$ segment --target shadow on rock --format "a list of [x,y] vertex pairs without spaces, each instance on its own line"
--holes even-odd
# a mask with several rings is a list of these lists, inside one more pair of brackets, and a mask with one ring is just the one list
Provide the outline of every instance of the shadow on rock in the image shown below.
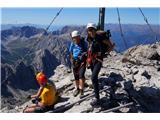
[[60,103],[68,101],[70,98],[68,97],[60,97],[58,104],[59,103]]
[[160,112],[160,89],[158,89],[151,87],[145,87],[143,86],[141,87],[137,90],[134,89],[132,81],[128,81],[124,83],[124,87],[125,89],[129,95],[130,99],[134,101],[138,104],[139,108],[137,109],[139,109],[143,112],[150,113],[156,113]]

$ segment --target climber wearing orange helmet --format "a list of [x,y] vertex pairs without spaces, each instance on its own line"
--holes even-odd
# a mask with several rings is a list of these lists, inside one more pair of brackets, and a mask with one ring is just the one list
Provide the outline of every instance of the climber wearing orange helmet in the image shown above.
[[40,87],[36,95],[28,96],[28,98],[31,98],[33,103],[32,105],[26,108],[25,108],[23,112],[29,113],[34,112],[43,112],[47,111],[52,108],[53,108],[55,104],[56,104],[58,100],[58,96],[57,91],[55,85],[53,85],[49,84],[47,78],[44,73],[41,72],[37,74],[36,77],[38,84],[39,82]]

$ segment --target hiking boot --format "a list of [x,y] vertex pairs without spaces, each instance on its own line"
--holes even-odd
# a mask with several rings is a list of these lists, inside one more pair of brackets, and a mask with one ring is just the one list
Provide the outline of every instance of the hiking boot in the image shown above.
[[100,100],[96,98],[92,100],[90,104],[92,107],[99,107],[101,104]]
[[84,91],[82,90],[80,90],[80,96],[79,97],[80,99],[84,97]]
[[75,97],[79,94],[80,90],[78,89],[76,89],[73,93],[74,98]]

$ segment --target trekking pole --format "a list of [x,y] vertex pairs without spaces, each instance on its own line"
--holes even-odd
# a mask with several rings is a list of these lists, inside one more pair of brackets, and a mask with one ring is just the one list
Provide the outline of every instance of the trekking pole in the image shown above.
[[[80,103],[85,100],[89,98],[94,96],[94,93],[91,93],[91,94],[81,99],[70,104],[64,105],[64,107],[61,107],[52,111],[52,112],[57,113],[55,112],[60,112],[72,107],[74,105],[78,103]],[[100,93],[109,89],[110,89],[110,87],[106,87],[108,88],[105,88],[99,91],[99,93]]]
[[121,105],[117,107],[113,108],[103,111],[97,111],[100,112],[106,113],[115,111],[120,109],[126,107],[130,106],[134,104],[135,103],[131,102],[124,105]]

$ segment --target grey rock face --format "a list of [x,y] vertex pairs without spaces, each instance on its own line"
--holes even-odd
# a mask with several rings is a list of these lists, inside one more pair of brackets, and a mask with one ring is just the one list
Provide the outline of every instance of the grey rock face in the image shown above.
[[1,86],[2,104],[2,108],[6,106],[10,107],[8,108],[13,108],[16,104],[19,105],[26,101],[26,95],[30,93],[28,92],[34,93],[29,90],[33,89],[33,91],[38,88],[38,85],[36,81],[35,80],[35,76],[33,70],[30,66],[27,66],[22,62],[15,67],[16,69],[17,70],[12,70],[14,69],[10,66],[6,64],[1,66],[2,68],[2,82]]
[[48,77],[54,74],[54,71],[53,71],[59,63],[59,62],[56,57],[52,54],[51,54],[49,50],[46,49],[41,52],[41,50],[37,52],[35,56],[36,56],[33,60],[32,64],[34,65],[32,66],[35,66],[36,71],[40,71],[43,70],[43,71]]

